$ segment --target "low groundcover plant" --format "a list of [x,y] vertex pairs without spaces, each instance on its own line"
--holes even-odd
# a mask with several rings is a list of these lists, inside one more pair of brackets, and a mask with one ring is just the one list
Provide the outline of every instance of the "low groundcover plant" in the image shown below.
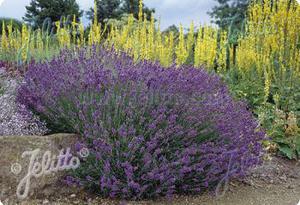
[[68,183],[83,186],[104,196],[131,199],[151,198],[161,196],[168,196],[181,193],[198,193],[214,187],[225,178],[243,177],[248,169],[258,164],[262,151],[261,141],[265,135],[244,103],[234,101],[230,96],[226,85],[215,75],[209,74],[202,69],[174,66],[166,69],[155,63],[145,62],[134,63],[126,54],[120,54],[97,47],[90,49],[81,49],[74,53],[65,51],[58,57],[47,63],[32,64],[18,92],[18,101],[45,119],[53,130],[79,133],[83,136],[81,141],[76,144],[77,151],[86,146],[91,151],[88,158],[84,159],[80,168],[74,171],[67,179]]

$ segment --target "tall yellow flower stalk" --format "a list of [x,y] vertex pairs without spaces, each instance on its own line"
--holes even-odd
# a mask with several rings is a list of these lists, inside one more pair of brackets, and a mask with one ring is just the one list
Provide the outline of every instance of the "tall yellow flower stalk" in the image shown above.
[[59,47],[62,48],[70,48],[72,40],[71,42],[72,37],[70,33],[70,29],[66,24],[66,20],[67,19],[63,18],[63,26],[61,26],[61,22],[59,21],[58,20],[55,24],[57,29],[57,38],[59,43]]
[[78,23],[76,21],[76,17],[77,16],[73,15],[73,19],[71,24],[72,36],[72,41],[73,45],[76,45],[77,41],[77,29]]
[[185,39],[183,28],[182,24],[181,26],[180,24],[179,35],[179,41],[175,51],[176,55],[176,63],[178,66],[183,65],[186,61],[188,56],[188,52],[186,44]]
[[1,44],[1,49],[3,53],[6,52],[7,52],[8,46],[9,45],[7,36],[6,31],[6,26],[4,20],[2,23],[2,29]]
[[23,24],[22,29],[22,48],[21,46],[22,52],[21,51],[22,55],[22,60],[25,61],[28,59],[28,54],[30,50],[30,34],[31,36],[30,31],[25,24]]
[[208,26],[201,27],[200,25],[200,27],[198,31],[198,34],[195,48],[194,61],[195,67],[204,66],[209,69],[213,69],[215,61],[217,56],[218,42],[217,33],[218,35],[218,30],[215,28]]
[[98,16],[97,5],[97,1],[95,0],[94,3],[94,18],[93,22],[91,26],[90,32],[88,38],[88,45],[91,46],[95,44],[100,44],[102,39],[102,33],[105,32],[105,28],[102,32],[102,27],[101,23],[98,22]]
[[139,11],[138,15],[139,25],[141,25],[143,20],[143,0],[139,0]]
[[13,43],[14,39],[13,34],[13,29],[12,20],[11,23],[7,25],[8,34],[9,44],[12,49],[13,47]]
[[217,57],[217,62],[218,72],[223,72],[223,74],[226,70],[227,62],[227,57],[228,39],[227,32],[225,31],[220,31],[219,35],[220,35],[218,44],[219,47]]
[[198,30],[197,38],[196,43],[194,55],[194,66],[196,67],[200,67],[202,63],[203,62],[201,58],[201,54],[202,48],[201,49],[202,39],[203,33],[203,29],[200,27]]
[[144,19],[144,20],[142,24],[141,23],[140,32],[140,41],[139,39],[140,45],[139,43],[140,47],[140,55],[141,59],[149,59],[149,53],[148,49],[149,49],[147,45],[148,45],[147,42],[148,38],[147,27],[147,17],[145,14]]
[[151,14],[151,19],[149,24],[148,25],[147,39],[146,44],[147,50],[148,48],[146,59],[149,60],[155,60],[154,46],[155,42],[155,23],[154,16],[155,15]]
[[154,61],[158,61],[159,62],[164,61],[163,59],[164,57],[162,55],[163,44],[162,43],[162,35],[160,27],[160,21],[159,21],[157,29],[155,34],[155,38],[154,53]]
[[42,53],[44,50],[43,35],[41,29],[38,29],[36,32],[36,44],[37,52],[38,52]]
[[79,38],[77,40],[77,45],[80,46],[85,46],[85,42],[84,31],[84,26],[82,22],[79,24],[78,31],[79,29]]
[[195,43],[195,39],[194,38],[195,32],[194,30],[195,28],[193,20],[190,25],[190,27],[187,39],[187,49],[189,54],[193,51],[193,47]]
[[174,57],[174,36],[173,32],[169,32],[171,33],[167,36],[165,36],[164,46],[162,46],[163,50],[162,54],[161,52],[160,62],[164,67],[168,67],[172,65],[174,62],[173,63]]

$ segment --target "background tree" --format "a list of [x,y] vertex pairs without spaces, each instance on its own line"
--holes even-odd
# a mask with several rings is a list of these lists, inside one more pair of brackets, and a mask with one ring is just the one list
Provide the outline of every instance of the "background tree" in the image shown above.
[[170,26],[163,31],[164,32],[162,33],[167,35],[171,32],[173,32],[174,35],[177,35],[179,32],[179,28],[175,25],[174,24]]
[[[98,22],[99,22],[103,23],[105,19],[114,19],[120,17],[121,13],[120,9],[121,1],[122,0],[98,0],[96,1],[97,7],[97,12]],[[86,12],[89,19],[92,20],[94,19],[94,8],[90,8],[90,10]]]
[[[125,14],[129,14],[133,13],[135,18],[138,18],[139,6],[139,0],[96,0],[97,5],[98,17],[98,21],[102,23],[103,23],[105,19],[119,19]],[[143,5],[143,12],[147,14],[147,18],[150,19],[151,13],[153,13],[156,11],[153,9],[151,9]],[[94,10],[95,9],[91,8],[90,9],[87,13],[87,15],[90,20],[94,20]]]
[[175,42],[177,42],[179,37],[179,28],[175,25],[174,24],[165,29],[162,33],[164,36],[169,36],[171,32],[173,33]]
[[249,0],[216,0],[219,4],[213,8],[211,12],[209,12],[210,15],[213,19],[213,23],[217,24],[220,28],[224,29],[228,29],[231,25],[234,29],[241,30],[244,21],[246,17],[247,9],[249,4]]
[[52,22],[59,21],[63,15],[65,17],[75,15],[78,19],[81,17],[83,12],[79,9],[79,5],[77,4],[76,0],[50,0],[52,1],[46,0],[31,0],[30,5],[26,6],[26,13],[24,17],[23,18],[24,21],[28,23],[35,28],[40,27],[41,27],[46,19],[50,19]]
[[[235,66],[236,60],[236,54],[238,43],[238,39],[240,35],[243,31],[244,30],[245,20],[247,15],[247,11],[250,1],[251,0],[216,0],[219,4],[213,8],[211,12],[209,12],[209,13],[213,20],[212,22],[216,24],[222,29],[228,31],[228,40],[229,44],[233,49],[233,63]],[[230,56],[229,47],[227,47],[227,69],[231,66],[230,63]]]
[[[139,8],[139,0],[123,0],[121,9],[122,13],[130,13],[134,14],[134,17],[137,18],[138,18]],[[145,6],[145,4],[143,4],[143,12],[146,14],[148,19],[150,19],[151,15],[151,13],[155,13],[155,9],[151,8],[151,9]]]

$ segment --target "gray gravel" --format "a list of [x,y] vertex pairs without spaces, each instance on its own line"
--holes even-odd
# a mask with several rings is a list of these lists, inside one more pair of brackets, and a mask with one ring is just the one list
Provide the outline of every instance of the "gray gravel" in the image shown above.
[[21,80],[11,77],[5,72],[5,68],[0,68],[0,136],[6,136],[17,135],[21,136],[26,135],[44,135],[47,131],[45,124],[40,121],[38,117],[34,116],[31,112],[27,111],[22,105],[18,105],[15,103],[16,97],[16,92],[18,85]]

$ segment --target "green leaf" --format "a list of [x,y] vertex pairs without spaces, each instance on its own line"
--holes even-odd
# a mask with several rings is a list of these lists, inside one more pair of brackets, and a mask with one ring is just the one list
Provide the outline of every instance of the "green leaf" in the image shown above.
[[299,156],[300,154],[300,135],[298,137],[297,135],[295,142],[296,146],[296,150],[297,152]]
[[295,157],[295,153],[293,149],[292,149],[288,146],[280,146],[279,148],[280,152],[286,156],[290,159],[296,158]]

